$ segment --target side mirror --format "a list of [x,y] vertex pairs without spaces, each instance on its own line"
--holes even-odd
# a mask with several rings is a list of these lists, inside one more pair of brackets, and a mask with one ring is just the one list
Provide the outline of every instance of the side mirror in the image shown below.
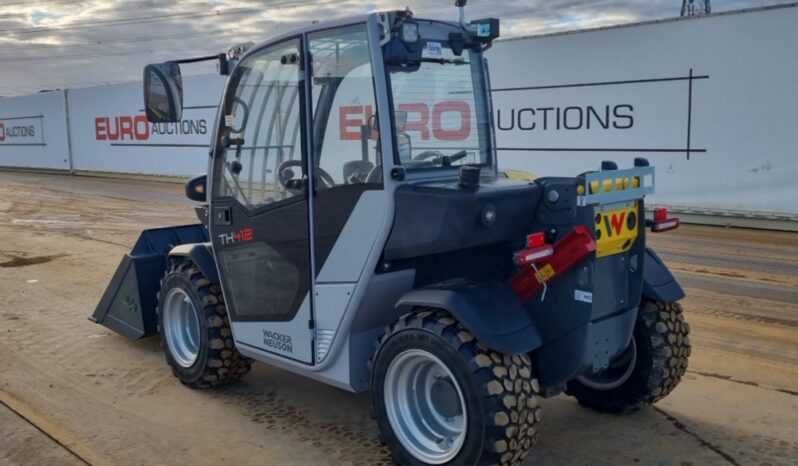
[[203,175],[189,180],[186,184],[186,196],[191,200],[198,202],[207,202],[207,175]]
[[397,146],[399,158],[402,161],[407,161],[412,159],[412,141],[410,137],[407,133],[399,133],[397,136]]
[[179,65],[173,61],[164,63],[147,65],[144,70],[144,94],[146,117],[151,123],[160,123],[177,122],[182,119],[183,100],[182,89],[182,79]]
[[406,127],[408,116],[408,112],[404,111],[396,110],[394,112],[396,128],[397,132],[404,132]]
[[363,133],[367,138],[371,138],[373,134],[378,134],[379,130],[379,123],[376,114],[372,114],[369,118],[366,127],[368,134]]

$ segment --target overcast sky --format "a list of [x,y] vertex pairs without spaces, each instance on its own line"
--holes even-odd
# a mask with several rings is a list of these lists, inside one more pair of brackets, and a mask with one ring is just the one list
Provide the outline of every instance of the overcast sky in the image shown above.
[[[34,93],[42,89],[78,87],[137,80],[145,64],[170,59],[224,51],[232,44],[250,41],[259,42],[278,31],[329,19],[379,10],[411,7],[417,15],[455,19],[454,0],[105,0],[0,0],[0,96]],[[470,0],[469,17],[499,16],[502,20],[503,37],[519,36],[612,25],[678,16],[682,0]],[[783,0],[713,0],[713,12],[788,3]]]

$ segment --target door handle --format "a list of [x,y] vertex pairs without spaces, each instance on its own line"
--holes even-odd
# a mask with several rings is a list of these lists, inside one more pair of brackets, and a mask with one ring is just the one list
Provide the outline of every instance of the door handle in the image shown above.
[[231,209],[228,207],[213,207],[213,219],[214,225],[228,226],[232,225],[232,218]]

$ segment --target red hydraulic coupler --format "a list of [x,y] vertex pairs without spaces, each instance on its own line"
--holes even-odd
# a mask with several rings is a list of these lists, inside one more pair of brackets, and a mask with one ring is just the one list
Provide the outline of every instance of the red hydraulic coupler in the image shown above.
[[526,302],[545,288],[546,284],[552,281],[578,263],[588,255],[596,250],[596,244],[590,232],[583,225],[577,225],[571,232],[555,244],[553,254],[540,263],[540,267],[536,266],[535,262],[531,262],[512,278],[510,280],[511,287],[522,302]]

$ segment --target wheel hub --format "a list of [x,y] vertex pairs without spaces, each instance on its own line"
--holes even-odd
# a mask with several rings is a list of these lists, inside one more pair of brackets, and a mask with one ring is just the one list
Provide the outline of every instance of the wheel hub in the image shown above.
[[395,434],[406,450],[416,458],[428,464],[442,464],[452,460],[461,450],[465,440],[467,428],[467,415],[463,393],[452,373],[441,360],[429,352],[417,348],[400,353],[391,363],[387,370],[384,389],[385,405],[388,419]]
[[436,380],[431,387],[430,400],[433,408],[437,413],[445,418],[453,418],[462,414],[462,407],[459,401],[457,390],[449,377],[443,377]]
[[630,344],[624,352],[612,361],[607,368],[597,373],[582,374],[577,380],[585,386],[598,390],[609,390],[614,389],[622,385],[631,377],[636,363],[637,353],[635,340],[632,338]]
[[163,314],[163,327],[162,332],[167,344],[170,354],[176,363],[185,368],[191,367],[196,362],[199,353],[200,339],[200,326],[196,309],[191,299],[182,288],[171,288],[164,299]]

